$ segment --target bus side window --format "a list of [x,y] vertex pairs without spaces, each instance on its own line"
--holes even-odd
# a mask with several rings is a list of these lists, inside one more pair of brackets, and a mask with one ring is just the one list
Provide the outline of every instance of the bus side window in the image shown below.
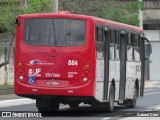
[[114,60],[115,58],[115,38],[116,34],[115,36],[115,30],[111,29],[113,30],[110,30],[110,60]]
[[119,55],[120,49],[119,51],[120,47],[120,38],[119,31],[116,31],[116,40],[115,44],[116,42],[115,49],[115,59],[118,60],[120,59],[120,53]]
[[127,61],[133,61],[133,34],[129,33],[128,32],[127,43]]
[[135,35],[135,37],[134,42],[135,40],[134,45],[134,60],[138,62],[140,61],[140,45],[141,47],[140,43],[141,45],[140,40],[140,35]]
[[103,34],[103,28],[101,27],[96,27],[96,47],[97,59],[104,59],[104,47]]

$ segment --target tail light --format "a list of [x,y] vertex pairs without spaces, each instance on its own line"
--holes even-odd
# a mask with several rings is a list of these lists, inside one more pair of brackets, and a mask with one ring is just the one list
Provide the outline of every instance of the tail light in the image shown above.
[[18,67],[22,67],[23,65],[20,61],[17,65]]
[[85,64],[84,68],[85,70],[89,70],[90,68],[90,64]]
[[82,81],[86,83],[87,82],[88,82],[90,74],[90,68],[91,68],[90,64],[85,64],[84,67],[84,69],[82,77]]
[[20,81],[24,80],[24,71],[23,64],[20,62],[18,62],[17,65],[17,70],[18,78]]

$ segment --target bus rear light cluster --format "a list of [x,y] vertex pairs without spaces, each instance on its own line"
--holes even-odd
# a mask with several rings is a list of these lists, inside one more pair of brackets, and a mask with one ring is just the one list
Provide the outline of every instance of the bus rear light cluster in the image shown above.
[[90,64],[85,64],[84,67],[84,69],[82,77],[82,81],[84,82],[88,82],[90,73],[90,68],[91,68]]
[[17,72],[19,76],[18,75],[18,79],[21,80],[19,81],[24,80],[24,75],[23,64],[20,62],[18,62],[17,65],[18,67],[18,71]]

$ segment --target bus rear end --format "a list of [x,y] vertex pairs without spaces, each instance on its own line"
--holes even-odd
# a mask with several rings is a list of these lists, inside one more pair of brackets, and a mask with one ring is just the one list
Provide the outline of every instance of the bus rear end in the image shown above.
[[42,15],[41,13],[36,15],[22,15],[18,17],[17,22],[17,34],[16,38],[15,61],[15,94],[26,97],[36,99],[36,104],[39,110],[39,111],[48,110],[57,110],[60,102],[66,104],[70,104],[71,107],[76,107],[80,102],[84,100],[80,98],[86,98],[85,100],[88,101],[94,96],[95,62],[95,52],[93,52],[94,46],[94,42],[88,42],[94,39],[94,35],[89,37],[89,34],[93,34],[91,30],[92,29],[91,25],[92,25],[91,19],[80,17],[73,16],[67,15],[51,14]]

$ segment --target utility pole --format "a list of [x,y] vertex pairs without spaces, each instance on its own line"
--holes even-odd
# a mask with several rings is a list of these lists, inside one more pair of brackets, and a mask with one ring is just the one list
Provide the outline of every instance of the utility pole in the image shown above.
[[[139,9],[139,22],[140,20],[139,26],[143,28],[143,13],[141,9]],[[139,2],[143,2],[143,0],[139,0]]]
[[28,4],[27,0],[25,0],[25,4],[24,2],[25,8],[28,8]]
[[57,11],[58,13],[58,0],[52,0],[52,12],[56,13]]

